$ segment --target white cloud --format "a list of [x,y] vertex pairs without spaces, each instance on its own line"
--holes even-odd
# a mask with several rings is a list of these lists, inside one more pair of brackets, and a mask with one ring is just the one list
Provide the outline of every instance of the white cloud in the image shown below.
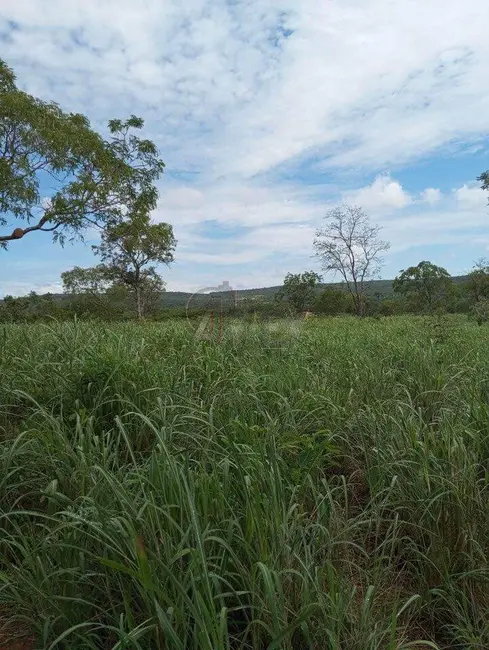
[[167,188],[163,184],[158,208],[154,216],[156,221],[169,221],[176,224],[192,224],[212,220],[222,225],[235,224],[245,226],[260,226],[266,224],[289,222],[304,222],[324,212],[324,204],[311,202],[311,192],[289,184],[261,186],[245,183],[233,183],[214,183],[197,190],[187,187]]
[[[317,260],[312,259],[315,232],[328,208],[335,204],[326,195],[321,202],[317,196],[311,205],[311,196],[296,195],[289,214],[271,207],[280,204],[277,187],[258,192],[249,186],[244,194],[259,215],[261,208],[268,217],[261,223],[248,217],[248,211],[239,194],[233,204],[234,187],[203,192],[206,215],[228,215],[228,220],[223,220],[221,229],[204,236],[201,231],[202,226],[215,227],[215,221],[203,222],[188,217],[186,205],[181,205],[179,210],[170,211],[181,235],[183,247],[178,257],[180,262],[193,264],[192,270],[196,277],[208,277],[210,284],[219,282],[224,272],[232,278],[249,276],[243,286],[252,286],[254,276],[261,274],[270,282],[271,278],[284,277],[287,271],[297,272],[310,268],[319,268]],[[457,197],[465,194],[465,186],[450,194],[443,194],[434,188],[429,188],[420,194],[421,201],[398,195],[404,191],[398,182],[385,175],[369,186],[351,192],[355,197],[364,199],[364,205],[379,208],[370,216],[383,227],[382,237],[391,242],[390,258],[410,249],[424,245],[454,245],[459,252],[461,244],[482,246],[479,232],[487,226],[487,215],[474,204],[461,205]],[[182,286],[183,279],[178,266],[169,271],[170,286]],[[396,191],[381,191],[395,185]],[[238,228],[233,235],[232,222]],[[231,227],[226,237],[221,236]]]
[[440,202],[442,198],[442,194],[440,190],[436,188],[426,188],[421,194],[421,200],[433,206]]
[[394,180],[387,174],[382,174],[377,177],[372,184],[355,191],[345,192],[344,197],[345,201],[363,207],[367,212],[379,209],[400,209],[405,207],[412,202],[411,196],[405,191],[400,183]]
[[[172,166],[198,168],[211,176],[233,173],[250,176],[314,151],[321,152],[328,165],[363,165],[376,168],[410,160],[456,140],[470,140],[485,135],[489,128],[489,96],[485,91],[489,54],[486,26],[489,21],[489,4],[481,0],[440,0],[387,3],[383,0],[347,3],[337,0],[325,4],[315,0],[255,0],[233,3],[222,0],[190,0],[182,5],[173,1],[87,0],[2,0],[2,54],[17,70],[23,87],[102,120],[131,111],[143,114]],[[443,14],[443,29],[434,30],[438,23]]]
[[[288,181],[271,183],[256,176],[283,165],[292,170],[306,162],[320,170],[362,171],[373,178],[379,169],[392,169],[443,148],[468,143],[476,152],[481,138],[489,133],[489,96],[487,92],[489,3],[479,0],[416,0],[399,2],[344,0],[251,0],[242,3],[225,0],[142,0],[138,4],[127,0],[2,0],[0,15],[1,56],[16,70],[19,85],[32,93],[88,115],[99,126],[111,117],[135,113],[146,118],[146,134],[158,143],[167,166],[155,219],[172,222],[178,239],[177,264],[169,271],[170,282],[193,284],[185,276],[193,263],[210,275],[212,264],[224,269],[249,264],[249,277],[282,278],[287,270],[311,267],[308,248],[312,233],[328,207],[342,198],[361,205],[385,225],[394,248],[418,245],[420,241],[457,241],[468,224],[479,229],[485,216],[486,194],[469,184],[448,195],[431,186],[415,196],[388,174],[377,176],[371,185],[348,190],[322,185],[308,188],[291,174]],[[202,227],[214,224],[220,228],[235,227],[238,233],[232,242],[203,235]],[[177,174],[192,173],[192,181],[175,181]]]
[[467,209],[481,210],[482,212],[488,205],[488,198],[486,192],[481,189],[480,187],[472,186],[466,184],[455,190],[455,195],[458,202],[461,207]]
[[0,278],[0,297],[7,295],[11,295],[15,297],[24,296],[28,295],[32,291],[36,292],[39,296],[48,293],[62,293],[62,287],[61,283],[47,283],[31,281],[32,280],[20,281],[15,280],[9,281],[10,280],[2,281]]

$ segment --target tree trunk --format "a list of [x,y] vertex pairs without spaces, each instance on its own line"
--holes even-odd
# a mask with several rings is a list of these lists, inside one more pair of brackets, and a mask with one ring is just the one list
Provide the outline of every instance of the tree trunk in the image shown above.
[[355,297],[355,307],[356,313],[358,317],[362,317],[363,315],[363,298],[362,294],[356,292]]
[[143,318],[143,310],[141,296],[141,290],[140,285],[136,286],[136,298],[137,312],[137,316],[138,320],[142,320]]

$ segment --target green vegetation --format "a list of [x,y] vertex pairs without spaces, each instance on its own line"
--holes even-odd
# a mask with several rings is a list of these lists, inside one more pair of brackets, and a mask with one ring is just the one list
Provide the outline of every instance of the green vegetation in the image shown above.
[[[100,228],[100,244],[93,247],[100,265],[63,272],[64,296],[5,297],[0,303],[0,622],[35,637],[38,650],[334,650],[481,649],[489,646],[489,262],[480,259],[467,278],[451,279],[447,271],[426,260],[401,272],[395,280],[376,282],[388,244],[360,207],[346,205],[330,210],[312,245],[324,270],[339,275],[343,283],[323,286],[316,271],[286,275],[283,286],[216,295],[166,294],[156,265],[172,263],[175,241],[171,225],[150,222],[164,165],[153,142],[133,135],[144,123],[139,117],[108,122],[108,140],[93,131],[88,120],[18,90],[13,72],[0,60],[0,225],[14,230],[0,236],[0,248],[35,231],[50,231],[56,241],[81,237],[88,227]],[[316,314],[340,317],[306,320],[278,318],[312,308]],[[41,191],[48,176],[54,184],[48,197]],[[477,179],[489,190],[488,171]]]
[[[108,126],[110,137],[107,141],[91,129],[88,119],[80,114],[64,113],[56,104],[44,102],[18,89],[13,71],[0,58],[0,226],[7,226],[15,220],[17,225],[8,233],[0,235],[0,248],[6,248],[8,244],[36,231],[51,232],[55,241],[63,242],[67,238],[81,237],[86,227],[102,227],[119,222],[129,214],[148,212],[155,208],[158,194],[154,183],[162,174],[165,167],[153,142],[137,138],[133,131],[142,128],[144,121],[134,116],[125,121],[110,120]],[[46,196],[40,186],[46,186],[46,178],[51,192],[50,196]]]
[[[0,302],[0,323],[48,321],[54,317],[59,320],[71,320],[75,314],[80,319],[111,321],[134,319],[136,315],[134,296],[118,283],[105,276],[103,265],[86,269],[75,267],[62,275],[66,294],[48,294],[41,296],[34,293],[24,297],[14,298],[10,295]],[[200,317],[206,312],[223,309],[226,313],[241,317],[254,314],[259,318],[278,317],[288,315],[294,310],[287,300],[276,300],[281,287],[272,287],[242,290],[237,291],[237,306],[234,293],[226,292],[193,295],[189,293],[166,291],[160,286],[158,291],[145,293],[152,300],[147,302],[145,316],[152,319]],[[364,315],[371,316],[375,315],[386,316],[407,313],[427,313],[420,301],[414,300],[412,295],[395,294],[392,287],[393,281],[381,280],[366,283],[363,299]],[[450,290],[437,307],[452,313],[470,313],[474,304],[484,299],[489,282],[489,272],[479,270],[477,276],[452,277]],[[315,314],[337,315],[354,313],[354,304],[349,293],[341,283],[319,284],[315,287],[315,298],[311,305],[309,296],[306,303]],[[482,293],[476,294],[473,285],[475,281],[479,287],[488,284]],[[190,299],[190,309],[186,309]]]
[[300,312],[312,308],[315,301],[316,293],[316,288],[321,280],[321,277],[315,271],[307,271],[300,274],[296,274],[288,273],[284,280],[284,284],[275,295],[276,302],[284,301],[296,312]]
[[151,224],[148,211],[134,214],[122,223],[112,224],[103,230],[101,244],[91,247],[102,260],[102,264],[86,269],[77,267],[62,274],[62,279],[65,291],[74,294],[89,295],[98,299],[103,298],[107,299],[114,295],[127,294],[134,304],[136,316],[140,320],[150,312],[157,305],[164,290],[164,283],[156,270],[155,263],[169,265],[173,260],[173,253],[176,243],[171,225],[165,223]]
[[412,301],[415,310],[431,312],[438,307],[445,307],[448,301],[452,284],[449,273],[445,269],[427,261],[422,261],[417,266],[402,270],[397,278],[393,281],[393,288],[394,292],[405,296]]
[[403,648],[481,648],[489,646],[489,508],[488,491],[489,329],[456,317],[404,317],[382,320],[343,318],[250,325],[227,321],[221,345],[195,340],[193,329],[181,323],[99,325],[84,323],[3,326],[1,362],[0,610],[37,636],[37,647],[45,649],[222,649],[235,648],[399,650]]
[[352,310],[353,306],[350,297],[346,291],[332,287],[326,287],[316,298],[314,305],[314,311],[319,314],[328,315],[335,315],[347,313]]

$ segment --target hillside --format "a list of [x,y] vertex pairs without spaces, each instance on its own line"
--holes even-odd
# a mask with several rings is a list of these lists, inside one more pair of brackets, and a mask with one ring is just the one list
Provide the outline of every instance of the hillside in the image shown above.
[[[191,293],[169,291],[165,293],[163,300],[165,305],[169,307],[178,307],[185,306],[191,297],[193,305],[203,304],[209,300],[209,296],[196,294],[192,297]],[[280,286],[267,287],[237,290],[238,298],[246,298],[259,297],[267,301],[271,301],[280,288]],[[367,290],[367,295],[381,294],[382,297],[387,297],[393,294],[392,284],[393,280],[384,279],[371,282]],[[341,283],[325,283],[318,286],[318,292],[327,287],[334,287],[340,289],[345,285]],[[453,276],[452,279],[456,285],[466,280],[466,276]],[[231,297],[231,292],[221,292],[223,295]]]
[[[189,292],[173,291],[166,291],[162,299],[163,307],[172,308],[185,307],[188,303],[193,307],[206,306],[211,298],[209,297],[216,294],[193,294]],[[266,287],[236,290],[238,299],[249,298],[254,298],[266,301],[272,301],[280,286]],[[384,298],[393,295],[392,280],[383,279],[371,282],[367,290],[368,295],[380,294]],[[325,283],[318,286],[318,293],[326,287],[344,288],[344,284],[340,283]],[[225,299],[230,301],[234,299],[234,293],[227,291],[222,291],[218,294]],[[58,301],[66,301],[70,297],[66,294],[53,294],[54,299]],[[466,276],[453,276],[452,279],[456,285],[466,280]]]

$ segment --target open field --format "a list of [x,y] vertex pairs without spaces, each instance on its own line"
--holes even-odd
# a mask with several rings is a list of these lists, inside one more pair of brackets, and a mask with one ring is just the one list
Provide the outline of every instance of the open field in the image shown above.
[[0,437],[0,619],[36,636],[36,649],[232,650],[241,649],[387,650],[431,647],[469,649],[489,648],[489,330],[457,317],[441,320],[409,317],[378,320],[345,318],[262,325],[227,324],[221,345],[196,340],[186,323],[103,325],[82,324],[9,326],[0,329]]

